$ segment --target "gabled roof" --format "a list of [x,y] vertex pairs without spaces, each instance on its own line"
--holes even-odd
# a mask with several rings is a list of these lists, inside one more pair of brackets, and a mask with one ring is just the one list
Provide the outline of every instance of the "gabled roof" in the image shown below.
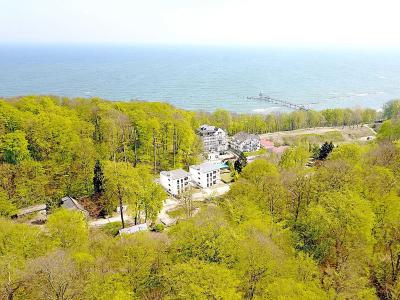
[[88,212],[85,209],[78,201],[73,198],[69,196],[66,196],[61,199],[61,207],[68,209],[74,209],[79,210],[86,213]]
[[177,170],[165,171],[160,172],[160,175],[163,175],[168,177],[174,180],[190,176],[190,173],[187,172],[182,169],[175,169]]
[[234,140],[239,143],[241,143],[249,139],[255,139],[260,140],[259,136],[255,135],[256,134],[251,134],[244,132],[240,132],[236,134],[231,138]]

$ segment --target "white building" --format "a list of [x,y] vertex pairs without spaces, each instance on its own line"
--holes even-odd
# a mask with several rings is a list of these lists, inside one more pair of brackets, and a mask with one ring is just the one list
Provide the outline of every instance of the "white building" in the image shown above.
[[190,180],[190,173],[187,172],[181,169],[176,169],[178,170],[164,171],[160,172],[160,183],[166,190],[168,192],[173,195],[178,195],[188,187]]
[[220,156],[219,152],[210,152],[208,153],[207,154],[207,160],[210,161],[220,161]]
[[126,234],[131,234],[136,233],[142,231],[148,231],[149,228],[148,227],[146,223],[142,224],[134,225],[133,226],[125,228],[119,230],[119,235]]
[[256,135],[243,132],[239,132],[232,137],[230,143],[230,147],[235,150],[239,152],[250,152],[259,150],[261,146],[260,142],[260,138]]
[[203,188],[207,188],[212,186],[216,184],[220,181],[220,168],[218,164],[210,163],[202,163],[204,164],[190,166],[189,170],[193,181],[201,187]]
[[217,127],[204,124],[197,130],[198,135],[200,136],[203,142],[205,151],[210,153],[215,152],[220,153],[224,153],[227,151],[228,147],[227,133],[222,129]]

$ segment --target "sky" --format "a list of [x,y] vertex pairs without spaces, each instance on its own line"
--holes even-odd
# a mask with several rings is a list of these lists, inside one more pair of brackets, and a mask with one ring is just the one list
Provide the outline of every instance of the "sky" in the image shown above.
[[398,0],[278,0],[271,1],[267,0],[0,0],[0,43],[83,43],[120,44],[178,44],[231,45],[287,45],[306,46],[317,45],[325,46],[400,47],[400,24],[398,20],[400,5]]

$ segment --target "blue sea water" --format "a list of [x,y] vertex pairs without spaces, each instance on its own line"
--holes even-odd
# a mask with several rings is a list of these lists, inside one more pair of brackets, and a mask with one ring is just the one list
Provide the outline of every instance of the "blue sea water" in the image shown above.
[[273,104],[246,99],[247,96],[256,96],[261,90],[265,95],[297,103],[305,104],[315,109],[321,109],[329,107],[363,107],[380,108],[386,101],[400,97],[400,51],[378,50],[368,52],[359,50],[330,50],[314,49],[215,47],[176,46],[151,46],[49,45],[45,46],[23,45],[0,45],[0,97],[7,97],[30,94],[51,94],[74,97],[100,97],[113,100],[124,100],[137,99],[151,101],[165,101],[185,109],[212,111],[220,107],[236,112],[266,112],[282,109]]

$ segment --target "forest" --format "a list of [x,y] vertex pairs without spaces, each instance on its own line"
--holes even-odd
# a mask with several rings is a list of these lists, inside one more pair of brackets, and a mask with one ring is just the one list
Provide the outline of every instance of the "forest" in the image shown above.
[[[235,114],[220,109],[212,113],[185,111],[164,103],[137,102],[113,102],[100,99],[74,99],[52,96],[27,96],[0,100],[0,299],[308,299],[400,299],[400,100],[386,103],[382,113],[369,109],[336,109],[263,115]],[[356,126],[382,119],[386,120],[380,126],[376,140],[363,144],[349,143],[330,148],[323,155],[315,156],[307,145],[299,144],[286,151],[279,160],[259,159],[245,166],[227,194],[209,200],[209,205],[197,215],[161,232],[145,232],[127,236],[115,236],[107,231],[90,227],[81,213],[57,208],[58,201],[65,195],[71,195],[93,207],[92,214],[100,214],[114,209],[121,200],[128,203],[137,217],[144,213],[148,221],[155,218],[165,194],[153,180],[160,170],[187,166],[198,161],[203,148],[194,130],[201,124],[208,123],[224,128],[231,134],[241,131],[260,133],[320,126]],[[17,209],[39,203],[47,203],[51,209],[47,222],[41,226],[33,226],[10,219]],[[313,155],[317,161],[311,167],[306,164]]]

